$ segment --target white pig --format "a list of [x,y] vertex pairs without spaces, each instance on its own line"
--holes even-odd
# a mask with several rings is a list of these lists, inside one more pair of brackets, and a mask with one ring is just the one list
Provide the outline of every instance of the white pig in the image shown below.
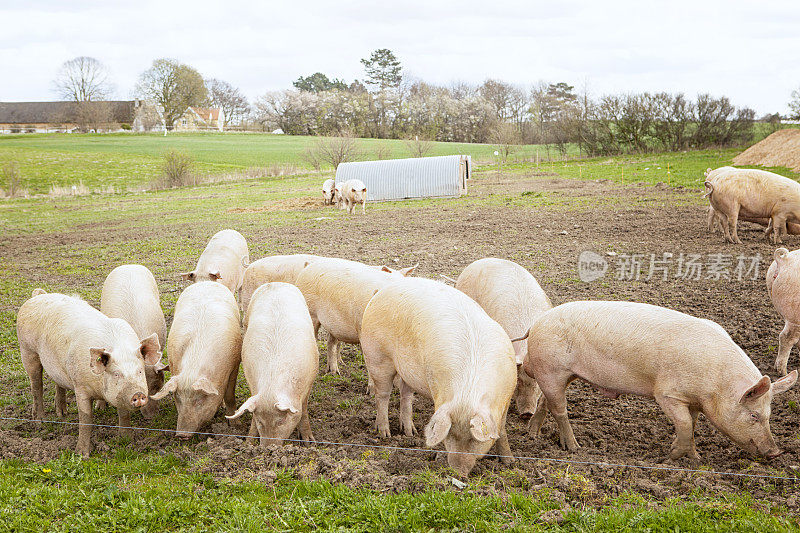
[[297,287],[287,283],[275,282],[262,285],[254,293],[244,321],[245,331],[242,347],[242,364],[251,395],[229,419],[237,419],[247,410],[253,413],[249,437],[261,437],[261,445],[265,447],[280,440],[289,438],[298,424],[301,437],[307,441],[313,441],[308,412],[308,400],[313,383],[318,373],[319,355],[312,322],[303,296]]
[[199,281],[218,281],[228,288],[232,292],[238,294],[241,287],[245,266],[249,261],[249,253],[246,241],[238,231],[228,229],[220,231],[211,238],[201,255],[193,271],[182,273],[180,277],[193,283]]
[[770,266],[766,275],[767,288],[774,306],[785,322],[785,326],[779,336],[779,346],[774,368],[783,376],[787,375],[788,367],[788,360],[791,350],[800,340],[800,249],[790,252],[785,248],[778,248],[774,254],[775,259]]
[[435,411],[425,429],[426,445],[432,447],[443,441],[448,454],[448,463],[463,476],[468,475],[478,459],[489,451],[495,443],[504,463],[512,460],[505,427],[508,408],[515,389],[517,374],[513,347],[507,334],[476,302],[461,292],[440,282],[418,278],[405,278],[392,283],[377,292],[366,307],[361,328],[361,343],[367,368],[374,381],[377,413],[376,424],[380,436],[389,437],[388,405],[395,378],[400,376],[400,427],[408,437],[415,432],[412,415],[413,392],[417,392],[434,400]]
[[694,429],[698,414],[702,412],[713,425],[735,443],[747,451],[773,457],[781,453],[771,434],[769,421],[773,396],[789,389],[797,380],[797,371],[773,383],[768,376],[763,376],[750,359],[719,324],[665,308],[641,303],[602,301],[577,301],[558,306],[540,316],[529,331],[529,349],[524,368],[539,383],[546,401],[540,403],[532,422],[536,434],[545,415],[545,403],[557,422],[562,446],[573,452],[578,446],[567,416],[565,389],[575,378],[584,379],[612,399],[624,393],[653,397],[675,426],[677,436],[671,447],[670,457],[699,459],[694,440]]
[[[534,277],[523,267],[509,260],[493,258],[485,258],[476,261],[467,266],[456,281],[455,288],[462,291],[476,301],[487,313],[493,319],[498,322],[512,339],[520,337],[526,333],[537,317],[553,307],[551,302]],[[518,370],[518,378],[515,399],[518,414],[524,420],[529,420],[535,411],[541,392],[535,380],[528,376],[522,369],[522,364],[527,353],[527,339],[513,342]]]
[[74,390],[79,416],[77,452],[87,457],[91,451],[92,403],[94,399],[104,400],[117,408],[121,435],[130,435],[130,413],[148,403],[145,364],[153,365],[161,358],[159,341],[156,333],[140,340],[128,323],[121,319],[108,317],[79,298],[54,293],[48,294],[37,288],[31,298],[22,304],[17,317],[17,333],[23,367],[29,376],[34,403],[33,418],[40,421],[44,415],[42,370],[56,383],[55,404],[57,417],[64,418],[66,409],[65,394],[66,389]]
[[353,261],[331,258],[322,258],[307,265],[298,275],[295,283],[305,297],[314,326],[315,337],[321,324],[328,332],[327,355],[327,371],[339,375],[340,351],[340,342],[358,344],[361,320],[365,307],[376,291],[392,281],[411,274],[417,265],[399,270],[393,271],[387,267],[376,268]]
[[324,205],[330,205],[334,203],[335,197],[335,192],[334,188],[335,184],[335,179],[327,179],[323,184],[322,190],[323,202]]
[[726,242],[741,243],[737,231],[737,222],[739,218],[748,220],[759,219],[769,219],[768,227],[771,227],[773,242],[781,242],[781,236],[787,233],[787,222],[800,223],[800,184],[786,177],[768,171],[749,169],[722,172],[711,179],[707,178],[705,182],[706,193],[713,208],[721,220]]
[[299,272],[307,265],[320,257],[308,254],[295,254],[293,255],[279,255],[266,257],[253,262],[247,266],[244,272],[240,298],[241,310],[246,312],[250,300],[256,289],[264,283],[273,282],[282,282],[294,284]]
[[361,180],[355,179],[351,179],[344,183],[342,187],[342,193],[344,204],[349,214],[355,214],[356,206],[360,204],[362,207],[362,214],[365,214],[365,209],[367,197],[367,189],[365,185]]
[[334,186],[334,200],[336,207],[342,210],[346,208],[344,201],[343,194],[343,188],[344,182],[337,182]]
[[[155,278],[148,268],[142,265],[131,264],[119,266],[112,270],[105,280],[102,289],[100,311],[110,318],[120,318],[129,323],[139,338],[145,338],[155,333],[158,337],[160,347],[166,345],[166,322],[160,303],[160,294]],[[155,394],[164,384],[164,366],[159,361],[154,365],[145,365],[145,370],[149,394]],[[142,416],[147,419],[152,419],[158,410],[158,401],[152,400],[141,408]]]
[[241,354],[241,330],[239,309],[231,292],[219,283],[204,281],[189,286],[181,294],[175,306],[174,318],[169,333],[167,344],[170,378],[152,399],[160,400],[170,393],[174,393],[178,416],[176,437],[185,439],[211,420],[224,400],[227,415],[235,412],[235,389]]

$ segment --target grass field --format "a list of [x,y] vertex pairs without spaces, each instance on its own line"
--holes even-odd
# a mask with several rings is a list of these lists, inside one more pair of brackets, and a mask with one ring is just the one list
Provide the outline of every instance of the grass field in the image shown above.
[[[165,136],[154,134],[33,134],[0,136],[0,166],[7,161],[18,161],[27,188],[34,193],[46,192],[51,185],[68,186],[82,182],[91,189],[110,186],[122,189],[146,185],[159,175],[161,158],[166,151],[173,149],[187,153],[196,161],[197,172],[204,174],[224,174],[256,167],[267,168],[279,165],[292,165],[299,172],[313,170],[303,156],[306,149],[314,144],[316,138],[312,137],[260,134],[201,134],[178,133]],[[384,158],[411,157],[405,142],[397,140],[360,139],[358,143],[365,159],[376,159],[380,150]],[[493,161],[495,147],[490,145],[434,142],[428,155],[468,154],[478,161]],[[537,149],[544,159],[546,150],[537,146],[519,146],[513,157],[536,158]]]
[[[595,233],[596,212],[607,218],[646,212],[699,211],[704,203],[695,190],[657,197],[654,187],[617,187],[615,183],[667,183],[699,190],[703,169],[729,164],[736,150],[707,151],[534,164],[486,165],[477,173],[469,196],[456,199],[394,202],[369,205],[366,220],[306,202],[317,197],[319,175],[256,179],[163,191],[0,201],[0,412],[4,417],[25,415],[31,401],[27,378],[20,364],[15,328],[16,310],[38,285],[49,291],[77,293],[96,305],[103,279],[113,265],[135,261],[151,267],[159,282],[165,314],[171,318],[181,286],[174,274],[190,269],[209,234],[230,226],[248,236],[252,259],[276,253],[338,253],[372,263],[410,264],[422,257],[424,275],[453,274],[474,256],[512,250],[509,256],[533,271],[551,294],[598,298],[613,290],[598,284],[591,293],[552,252],[560,246],[608,246]],[[509,470],[489,464],[460,491],[450,483],[452,472],[440,461],[400,471],[414,489],[376,488],[375,483],[337,482],[330,475],[308,475],[311,453],[294,464],[265,467],[235,446],[223,462],[253,463],[233,473],[219,469],[203,439],[187,444],[108,437],[108,446],[83,461],[65,445],[63,453],[41,455],[36,452],[75,435],[73,429],[18,427],[8,421],[0,426],[0,489],[0,531],[83,530],[124,531],[189,530],[193,531],[350,529],[360,531],[442,530],[713,531],[798,531],[798,506],[788,506],[785,495],[799,485],[762,484],[757,498],[745,482],[722,491],[691,474],[677,480],[678,489],[659,498],[640,489],[634,477],[536,462],[536,468]],[[13,152],[29,171],[38,169],[42,186],[57,178],[65,167],[64,153],[74,168],[101,165],[85,173],[89,181],[105,163],[108,170],[125,158],[141,172],[129,182],[147,179],[147,168],[157,168],[161,137],[131,136],[30,136],[0,139],[0,159]],[[213,169],[217,165],[237,165],[238,141],[245,144],[239,165],[277,164],[281,157],[296,157],[307,140],[287,137],[186,135],[168,137]],[[370,412],[371,401],[359,395],[341,396],[348,379],[365,380],[355,347],[347,350],[349,376],[320,376],[312,395],[312,410],[320,418],[326,401],[344,413]],[[564,177],[612,181],[601,195],[572,195],[535,184]],[[530,233],[555,216],[568,221],[569,236],[547,238]],[[453,235],[413,234],[428,223],[411,226],[417,218],[457,226]],[[361,471],[379,459],[356,451],[334,466]],[[640,298],[660,298],[665,287],[643,284],[631,290]],[[175,428],[175,409],[167,402],[154,423]],[[754,460],[733,457],[742,471],[773,472]],[[531,224],[516,231],[501,219],[507,213]],[[115,424],[113,407],[97,414],[96,421]],[[639,235],[612,235],[613,243],[640,242]],[[719,307],[711,290],[699,296],[711,310]],[[46,411],[52,417],[52,384],[46,379]],[[748,243],[748,251],[767,254],[769,245]],[[619,490],[591,489],[608,478]],[[655,414],[666,433],[672,433],[662,414]],[[20,451],[20,442],[29,447],[21,458],[7,459]],[[248,394],[241,376],[237,400]],[[755,333],[760,345],[777,340]],[[282,147],[267,152],[265,138]],[[726,326],[752,319],[732,316]],[[312,415],[315,434],[324,422]],[[552,452],[558,446],[546,441],[542,448]],[[721,251],[734,252],[713,236]],[[439,144],[442,153],[461,148]],[[67,419],[77,420],[73,401]],[[784,441],[800,437],[795,427]],[[753,285],[763,292],[763,278]]]

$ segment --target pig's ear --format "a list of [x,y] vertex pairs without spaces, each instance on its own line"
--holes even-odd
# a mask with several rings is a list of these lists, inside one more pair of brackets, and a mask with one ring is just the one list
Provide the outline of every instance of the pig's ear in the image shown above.
[[188,272],[180,273],[181,278],[185,281],[191,281],[193,282],[195,278],[195,271],[192,271]]
[[154,333],[149,336],[141,340],[140,348],[140,352],[146,365],[154,365],[160,361],[162,354],[160,350],[160,343],[157,334]]
[[234,414],[230,416],[226,415],[226,419],[232,420],[236,419],[243,415],[245,411],[254,412],[255,407],[257,402],[257,394],[256,396],[252,396],[246,400]]
[[105,371],[110,360],[110,354],[103,348],[90,348],[90,364],[92,372],[99,375]]
[[415,270],[419,265],[419,263],[416,263],[415,265],[401,269],[398,271],[404,276],[408,276],[412,275]]
[[289,398],[285,396],[280,396],[277,400],[274,405],[275,409],[282,412],[296,414],[299,410],[295,404]]
[[796,383],[798,376],[798,371],[799,370],[795,369],[787,375],[776,381],[772,385],[773,390],[773,394],[779,394],[787,391]]
[[202,377],[195,381],[192,387],[195,391],[199,391],[211,396],[216,395],[220,395],[217,389],[214,385],[207,377]]
[[222,278],[220,271],[217,269],[209,272],[209,276],[212,281],[217,281]]
[[762,396],[768,392],[772,384],[770,378],[767,376],[763,376],[753,386],[744,393],[740,400],[740,403],[745,403],[756,399]]
[[452,424],[449,412],[449,410],[442,406],[434,413],[425,429],[426,445],[429,447],[433,447],[442,442],[449,432]]
[[155,394],[154,394],[149,397],[155,400],[160,400],[167,396],[168,394],[173,393],[177,390],[178,380],[178,376],[172,376],[163,386],[161,390]]
[[154,366],[154,370],[155,372],[159,372],[168,371],[169,369],[169,364],[164,364],[160,361],[157,361]]
[[789,250],[785,248],[781,247],[781,248],[776,249],[774,253],[774,259],[779,262],[780,262],[785,259],[788,254],[789,254]]
[[473,437],[480,442],[484,442],[488,440],[499,438],[499,432],[496,424],[490,415],[483,413],[477,413],[470,421],[470,430]]
[[384,272],[391,273],[395,271],[385,265],[381,265],[380,270]]
[[708,176],[708,175],[712,170],[711,168],[707,168],[705,172],[704,171],[704,176]]
[[46,294],[46,291],[40,288],[35,288],[32,292],[31,298],[42,294]]

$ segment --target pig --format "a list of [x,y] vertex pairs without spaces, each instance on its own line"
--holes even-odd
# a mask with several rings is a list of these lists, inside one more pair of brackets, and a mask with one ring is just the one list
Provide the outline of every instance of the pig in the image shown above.
[[412,416],[413,392],[432,398],[436,410],[425,428],[426,446],[433,447],[444,441],[449,465],[462,476],[468,476],[478,459],[487,453],[495,445],[503,463],[513,461],[506,432],[506,416],[516,386],[517,376],[514,349],[506,332],[476,302],[460,291],[437,281],[419,278],[404,278],[387,285],[375,294],[365,309],[361,329],[361,343],[367,369],[374,381],[377,414],[376,419],[377,430],[382,437],[390,437],[388,406],[394,379],[399,376],[400,400],[400,428],[409,437],[416,432]]
[[334,184],[334,199],[336,207],[343,211],[346,207],[343,198],[343,188],[344,182],[339,182]]
[[[160,303],[160,294],[155,278],[148,268],[142,265],[131,264],[116,267],[106,278],[102,287],[100,311],[110,318],[119,318],[127,321],[140,339],[156,333],[160,346],[166,346],[166,322]],[[159,361],[154,365],[144,365],[149,394],[154,394],[163,387],[165,366]],[[144,419],[152,419],[158,411],[158,401],[150,400],[140,409]]]
[[295,254],[293,255],[279,255],[266,257],[253,262],[247,266],[244,272],[240,298],[241,310],[246,312],[250,299],[257,288],[266,282],[284,282],[294,284],[298,274],[307,264],[317,260],[319,256],[307,254]]
[[358,204],[362,205],[362,214],[365,214],[365,209],[367,197],[367,188],[361,180],[355,179],[351,179],[344,183],[342,187],[342,195],[345,206],[349,214],[354,214]]
[[17,315],[17,333],[23,367],[29,376],[34,403],[33,418],[40,421],[44,415],[42,370],[56,383],[55,406],[57,416],[62,419],[66,413],[65,390],[74,390],[79,416],[77,452],[84,456],[91,454],[92,401],[96,399],[104,400],[118,409],[119,434],[130,435],[130,414],[148,403],[145,365],[154,365],[161,359],[161,350],[156,332],[140,339],[129,324],[121,319],[108,317],[79,298],[35,289],[31,298],[22,304]]
[[737,445],[749,452],[772,458],[782,453],[771,434],[769,421],[773,396],[791,389],[797,378],[797,370],[773,383],[768,376],[763,376],[750,359],[719,324],[665,308],[641,303],[610,301],[575,301],[558,306],[540,316],[531,327],[528,337],[528,353],[522,368],[535,377],[547,402],[541,402],[532,420],[534,435],[538,433],[547,407],[557,422],[562,446],[573,452],[578,446],[567,416],[565,390],[571,381],[580,378],[598,388],[602,394],[614,398],[621,394],[634,394],[653,398],[676,427],[676,436],[668,455],[673,459],[684,457],[699,460],[694,440],[694,430],[698,414],[702,412],[711,423]]
[[[734,167],[729,166],[726,166],[715,169],[708,168],[705,173],[706,180],[713,184],[711,188],[707,188],[707,192],[705,196],[708,196],[713,189],[713,185],[716,181],[721,180],[735,172],[741,170]],[[707,221],[708,231],[712,233],[716,233],[717,229],[724,234],[723,219],[722,215],[716,211],[711,204],[708,208]],[[739,219],[765,226],[765,237],[768,238],[773,229],[771,219],[764,217],[749,217],[747,212],[740,211],[739,215]],[[800,224],[791,222],[787,222],[787,232],[791,235],[800,235]]]
[[800,223],[800,184],[790,179],[771,172],[751,169],[741,169],[721,173],[711,179],[707,178],[705,182],[706,194],[713,208],[721,219],[726,242],[741,243],[737,233],[737,222],[740,217],[746,220],[761,219],[769,219],[768,228],[772,230],[772,242],[777,243],[782,242],[781,236],[787,233],[787,222]]
[[321,324],[328,332],[327,351],[327,372],[340,374],[339,365],[341,361],[340,342],[358,344],[361,320],[365,307],[376,290],[396,279],[411,275],[418,265],[395,271],[386,267],[376,268],[353,261],[331,258],[323,258],[308,264],[298,275],[295,283],[305,297],[314,327],[315,337]]
[[302,293],[293,285],[281,282],[271,282],[260,286],[253,295],[244,320],[245,332],[242,347],[242,364],[251,395],[234,414],[226,417],[231,420],[237,419],[246,411],[253,413],[249,434],[250,438],[260,437],[260,445],[264,447],[290,437],[299,424],[300,437],[309,442],[314,441],[309,421],[308,400],[313,383],[318,373],[319,355],[311,318]]
[[[524,335],[538,316],[553,307],[551,302],[536,280],[526,269],[509,260],[493,258],[485,258],[476,261],[467,266],[456,280],[455,288],[462,291],[478,303],[491,318],[498,322],[512,339]],[[522,364],[527,353],[527,338],[513,343],[518,370],[518,377],[515,399],[518,415],[525,421],[529,421],[536,409],[541,393],[535,380],[528,376],[522,369]]]
[[187,439],[213,418],[224,399],[226,414],[231,415],[235,410],[235,388],[238,375],[242,342],[239,309],[231,292],[219,282],[201,281],[187,287],[178,298],[167,342],[168,360],[171,376],[159,392],[151,397],[156,400],[160,400],[170,393],[174,393],[178,416],[176,438]]
[[335,184],[335,179],[327,179],[323,184],[322,190],[323,202],[324,205],[333,205],[335,198],[335,192],[334,188]]
[[777,248],[774,253],[774,259],[767,272],[766,277],[767,289],[774,306],[786,323],[779,336],[779,346],[774,368],[783,376],[787,375],[788,367],[788,360],[791,350],[800,340],[800,249],[790,252],[785,248]]
[[211,238],[201,255],[193,271],[181,273],[182,278],[193,283],[200,281],[218,281],[228,288],[231,292],[236,294],[240,292],[244,271],[249,261],[249,255],[248,246],[243,236],[237,231],[228,229],[218,232]]

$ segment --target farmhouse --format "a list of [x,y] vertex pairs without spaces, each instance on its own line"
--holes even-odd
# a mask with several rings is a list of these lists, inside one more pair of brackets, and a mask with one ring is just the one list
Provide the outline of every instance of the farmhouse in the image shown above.
[[367,186],[367,201],[373,201],[441,197],[458,197],[467,192],[466,180],[471,177],[471,157],[463,155],[342,163],[337,167],[335,181],[340,183],[353,179],[360,179]]
[[175,121],[174,128],[175,131],[191,131],[210,130],[223,131],[224,123],[224,111],[220,108],[210,108],[188,107],[184,114]]
[[73,102],[69,101],[43,102],[0,102],[0,133],[40,133],[63,132],[115,131],[145,128],[140,123],[140,116],[144,108],[140,100],[128,101]]

